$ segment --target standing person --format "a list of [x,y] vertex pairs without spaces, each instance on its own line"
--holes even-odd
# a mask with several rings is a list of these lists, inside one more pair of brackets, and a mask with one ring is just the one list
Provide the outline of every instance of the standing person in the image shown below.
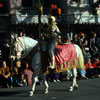
[[75,33],[73,37],[73,40],[71,41],[74,45],[75,44],[79,45],[79,40],[78,36],[79,38],[78,34]]
[[100,56],[100,30],[97,36],[97,42],[98,52]]
[[85,40],[84,45],[83,53],[84,55],[84,59],[86,63],[88,59],[91,59],[90,48],[89,49],[89,44],[88,40]]
[[80,48],[81,47],[84,57],[84,61],[86,62],[88,58],[92,58],[91,57],[89,46],[88,40],[86,38],[85,34],[83,32],[80,37],[79,44]]
[[82,52],[83,50],[86,37],[84,33],[82,33],[80,37],[79,44],[80,48],[81,46]]
[[47,42],[47,47],[49,55],[50,64],[50,68],[52,68],[53,70],[54,66],[54,50],[58,40],[58,36],[61,35],[61,34],[56,22],[56,18],[53,16],[49,15],[48,18],[48,26],[46,30],[46,32],[42,33],[42,39],[45,39],[43,40]]
[[93,57],[96,57],[94,56],[98,53],[97,42],[96,38],[97,36],[95,32],[94,33],[93,31],[92,36],[90,39],[90,47],[89,45],[90,49],[91,55]]

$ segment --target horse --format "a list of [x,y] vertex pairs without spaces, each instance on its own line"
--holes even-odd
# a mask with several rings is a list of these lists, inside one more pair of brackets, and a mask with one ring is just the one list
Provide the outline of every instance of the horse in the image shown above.
[[[42,75],[44,86],[45,84],[45,92],[43,93],[47,94],[49,91],[49,86],[47,81],[45,77],[45,74],[41,72],[42,67],[41,66],[41,61],[40,46],[38,44],[40,43],[36,40],[26,36],[21,36],[23,37],[17,37],[16,39],[14,36],[11,40],[10,47],[10,58],[15,60],[16,59],[20,60],[28,56],[29,55],[31,55],[31,67],[33,67],[34,71],[33,82],[32,89],[29,93],[29,96],[33,96],[35,89],[36,83],[38,80],[38,76],[41,75]],[[74,44],[74,45],[76,52],[77,59],[78,65],[80,68],[84,69],[84,60],[83,56],[82,51],[79,46]],[[74,88],[78,88],[78,85],[76,81],[77,73],[77,71],[76,66],[72,68],[73,78],[71,86],[69,87],[69,91],[73,91]]]

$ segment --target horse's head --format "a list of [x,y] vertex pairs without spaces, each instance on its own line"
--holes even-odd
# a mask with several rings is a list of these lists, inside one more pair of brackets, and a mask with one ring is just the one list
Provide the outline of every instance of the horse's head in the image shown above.
[[15,59],[19,60],[21,57],[21,56],[23,49],[21,48],[19,39],[15,37],[13,37],[11,38],[10,49],[10,59],[16,60]]

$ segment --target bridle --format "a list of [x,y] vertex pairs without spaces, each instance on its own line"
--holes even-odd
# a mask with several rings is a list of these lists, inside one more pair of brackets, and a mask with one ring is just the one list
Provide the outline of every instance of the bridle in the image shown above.
[[24,45],[19,38],[17,38],[20,43],[21,48],[22,48],[24,54],[26,52],[26,48],[25,41],[24,39]]
[[[26,50],[25,39],[23,44],[22,41],[18,38],[16,38],[15,42],[17,43],[13,45],[15,46],[14,49],[14,53],[13,54],[16,58],[18,55],[16,54],[20,53],[24,55],[23,56],[25,56],[24,53],[25,55]],[[20,44],[20,48],[22,49],[22,52],[20,51],[19,46]],[[22,58],[22,57],[21,56],[21,58]]]

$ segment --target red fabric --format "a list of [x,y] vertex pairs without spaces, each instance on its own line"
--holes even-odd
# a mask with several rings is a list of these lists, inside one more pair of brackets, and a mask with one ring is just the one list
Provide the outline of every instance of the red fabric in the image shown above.
[[89,64],[85,64],[85,69],[88,69],[89,68]]
[[70,65],[74,65],[73,62],[70,61],[72,61],[77,59],[76,55],[76,51],[74,45],[72,44],[65,44],[63,45],[57,45],[54,52],[55,52],[55,64],[57,64],[56,67],[60,67],[61,64],[63,64],[65,68],[68,66],[67,63],[63,63],[66,62],[72,62],[70,64]]
[[97,63],[94,63],[92,64],[93,68],[98,68]]
[[25,69],[24,74],[25,74],[28,85],[29,86],[33,85],[32,84],[32,78],[33,72],[31,70],[27,69]]
[[94,68],[92,64],[85,64],[85,69],[92,68]]

